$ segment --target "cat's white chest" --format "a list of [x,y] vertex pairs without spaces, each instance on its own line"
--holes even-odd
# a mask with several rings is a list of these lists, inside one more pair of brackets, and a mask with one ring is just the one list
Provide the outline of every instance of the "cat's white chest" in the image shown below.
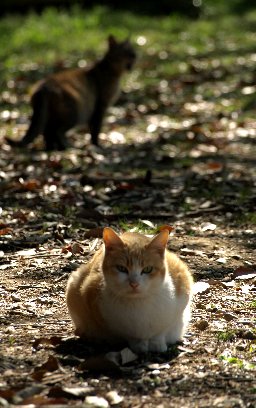
[[148,339],[165,332],[167,333],[174,322],[177,321],[177,315],[181,320],[184,307],[184,298],[181,302],[176,296],[172,282],[167,282],[162,288],[155,292],[144,298],[129,298],[122,299],[111,296],[106,292],[103,296],[100,306],[103,317],[109,327],[113,332],[126,339]]

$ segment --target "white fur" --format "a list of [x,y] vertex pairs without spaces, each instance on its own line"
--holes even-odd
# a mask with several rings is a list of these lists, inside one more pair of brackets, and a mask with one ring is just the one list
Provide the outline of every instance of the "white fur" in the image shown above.
[[[118,280],[119,291],[113,290],[113,281],[109,286],[107,282],[101,301],[100,306],[101,312],[106,322],[113,332],[127,340],[133,350],[139,352],[154,351],[163,352],[167,350],[167,345],[174,343],[182,338],[183,333],[189,319],[189,300],[188,296],[184,294],[177,297],[172,279],[168,274],[164,280],[156,277],[152,280],[145,274],[138,273],[139,268],[135,268],[128,275],[121,273]],[[139,281],[139,293],[133,293],[129,283],[130,279]]]

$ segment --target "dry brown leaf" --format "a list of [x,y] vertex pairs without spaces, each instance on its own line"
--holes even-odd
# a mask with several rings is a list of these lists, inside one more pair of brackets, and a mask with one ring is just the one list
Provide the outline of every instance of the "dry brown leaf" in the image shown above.
[[207,321],[203,319],[201,320],[200,320],[194,325],[201,331],[202,331],[206,330],[209,325],[208,321]]
[[93,392],[94,388],[88,386],[82,387],[68,387],[56,385],[49,390],[48,396],[52,398],[68,398],[70,399],[75,397],[78,398],[83,398],[88,394]]
[[0,235],[6,235],[12,233],[13,229],[8,227],[6,228],[0,229]]
[[233,277],[236,279],[248,279],[256,277],[256,265],[252,265],[250,266],[241,266],[236,269],[233,273]]
[[55,346],[61,343],[62,338],[58,336],[54,336],[47,338],[48,337],[43,337],[36,339],[33,343],[33,348],[36,349],[40,346],[43,345],[50,345]]
[[221,171],[223,168],[223,164],[219,162],[208,162],[207,165],[208,169],[212,171],[217,172]]
[[82,254],[84,251],[83,246],[76,242],[72,244],[71,247],[72,254]]
[[20,179],[19,182],[22,189],[28,191],[32,191],[36,190],[41,187],[41,183],[37,180],[36,179],[32,179],[25,181],[22,179]]
[[35,368],[31,375],[31,377],[37,381],[42,381],[43,377],[47,375],[49,372],[53,372],[59,370],[63,372],[64,371],[59,362],[57,358],[52,355],[50,355],[47,361],[41,365],[36,367]]

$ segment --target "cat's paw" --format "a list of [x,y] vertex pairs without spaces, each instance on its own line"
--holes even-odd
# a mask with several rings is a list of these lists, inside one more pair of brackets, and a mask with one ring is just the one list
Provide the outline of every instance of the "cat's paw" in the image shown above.
[[136,353],[145,353],[149,351],[149,344],[148,340],[134,340],[134,339],[129,341],[129,345],[133,352],[134,351]]

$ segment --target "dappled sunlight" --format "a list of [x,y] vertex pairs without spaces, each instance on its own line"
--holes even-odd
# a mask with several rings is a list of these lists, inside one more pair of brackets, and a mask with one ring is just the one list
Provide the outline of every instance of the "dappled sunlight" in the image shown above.
[[[1,336],[4,352],[0,364],[0,404],[43,405],[69,405],[137,407],[190,407],[197,406],[253,407],[255,396],[253,387],[255,364],[255,191],[256,168],[255,67],[255,11],[247,11],[240,15],[222,12],[228,4],[221,2],[219,14],[211,14],[192,20],[176,15],[150,16],[100,7],[87,11],[76,8],[65,10],[46,9],[41,14],[13,15],[0,19],[1,46],[0,87],[0,256]],[[102,347],[82,341],[75,336],[67,311],[65,298],[66,282],[71,272],[90,259],[101,246],[103,229],[109,225],[117,231],[132,231],[152,236],[164,227],[170,231],[168,248],[179,256],[189,267],[195,279],[192,320],[182,342],[169,347],[168,352],[135,355],[124,344],[120,349],[106,345]],[[29,101],[33,84],[53,72],[74,67],[86,68],[105,52],[105,40],[111,32],[121,41],[129,36],[139,56],[133,69],[122,78],[120,98],[109,109],[99,135],[99,146],[92,145],[88,128],[72,128],[67,135],[71,147],[63,151],[46,152],[42,136],[24,148],[12,148],[5,139],[20,140],[28,128],[31,112]]]

